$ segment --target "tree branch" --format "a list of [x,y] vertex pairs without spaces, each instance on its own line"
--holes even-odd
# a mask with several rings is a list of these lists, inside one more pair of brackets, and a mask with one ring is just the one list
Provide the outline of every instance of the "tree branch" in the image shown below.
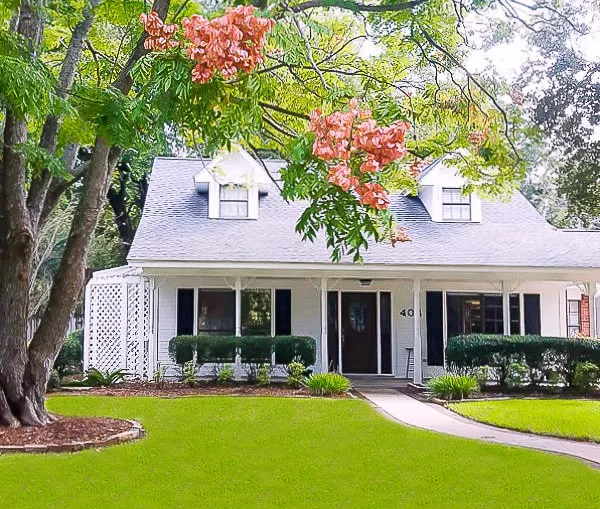
[[353,12],[394,12],[410,10],[426,1],[427,0],[415,0],[392,4],[381,4],[375,5],[369,4],[365,4],[349,0],[310,0],[288,7],[295,12],[300,12],[314,8],[319,8],[336,7],[342,9],[349,10]]
[[258,105],[264,108],[272,110],[280,113],[298,118],[305,120],[310,120],[309,116],[305,114],[297,112],[272,104],[261,101],[258,101]]

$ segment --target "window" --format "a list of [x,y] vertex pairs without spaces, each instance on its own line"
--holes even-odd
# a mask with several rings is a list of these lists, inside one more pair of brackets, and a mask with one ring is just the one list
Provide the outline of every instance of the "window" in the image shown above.
[[567,314],[568,336],[570,337],[575,336],[581,332],[581,327],[580,300],[567,300]]
[[463,195],[460,188],[442,188],[442,208],[443,206],[442,216],[444,221],[471,221],[471,200],[470,195]]
[[252,290],[244,290],[241,294],[241,328],[242,335],[271,335],[271,289],[254,289]]
[[[215,334],[234,335],[236,331],[236,295],[234,290],[224,289],[177,289],[177,335],[189,335],[194,334],[194,310],[197,309],[196,331],[200,334]],[[275,299],[274,307],[272,309],[272,289],[249,289],[241,291],[241,335],[271,335],[272,330],[271,325],[274,311],[275,329],[275,335],[291,335],[291,289],[278,289],[274,291]]]
[[[449,294],[447,296],[447,309],[448,337],[464,334],[476,333],[499,334],[504,334],[503,311],[503,300],[502,295],[464,294]],[[509,298],[510,306],[510,329],[512,334],[520,334],[520,302],[518,294],[511,294]]]
[[198,333],[235,334],[235,291],[229,290],[216,290],[198,289]]
[[240,185],[220,185],[220,217],[225,218],[248,218],[248,189]]

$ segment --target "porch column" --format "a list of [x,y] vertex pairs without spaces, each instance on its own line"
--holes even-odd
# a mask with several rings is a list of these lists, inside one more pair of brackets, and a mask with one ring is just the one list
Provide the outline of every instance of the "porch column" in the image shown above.
[[504,335],[511,335],[510,324],[510,300],[509,285],[506,281],[502,281],[502,299],[503,321],[503,327]]
[[320,283],[320,293],[321,315],[321,371],[324,373],[328,372],[328,341],[327,318],[327,278],[321,278]]
[[241,277],[235,277],[235,284],[234,288],[235,292],[235,335],[240,338],[241,335],[241,290],[242,286],[241,281]]
[[589,310],[590,332],[590,337],[594,338],[597,336],[596,313],[595,299],[596,291],[596,282],[591,282],[586,285],[589,298]]
[[413,381],[416,383],[423,383],[422,366],[422,349],[421,326],[421,322],[420,318],[421,314],[420,303],[420,280],[414,280],[413,285],[413,306],[414,314],[413,318],[414,346],[414,364]]

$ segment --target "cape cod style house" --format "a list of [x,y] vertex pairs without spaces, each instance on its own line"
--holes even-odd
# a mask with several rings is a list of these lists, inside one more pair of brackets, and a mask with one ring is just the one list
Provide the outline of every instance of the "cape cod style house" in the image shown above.
[[[391,208],[401,224],[406,226],[412,241],[394,246],[384,243],[371,245],[362,264],[332,263],[324,242],[303,242],[294,227],[304,204],[285,202],[280,195],[279,171],[285,162],[266,160],[261,164],[240,148],[211,160],[166,158],[155,159],[145,209],[125,267],[96,272],[86,288],[85,365],[105,369],[123,368],[142,377],[149,377],[158,364],[172,366],[168,353],[169,340],[176,335],[204,333],[308,335],[318,341],[316,370],[410,378],[419,381],[443,369],[445,343],[458,333],[537,334],[560,336],[583,331],[581,320],[584,315],[588,334],[596,336],[596,312],[585,295],[595,295],[600,275],[600,233],[557,230],[545,221],[518,191],[510,201],[484,201],[475,195],[461,196],[462,177],[442,158],[421,172],[419,197],[393,196]],[[573,329],[574,307],[571,301],[578,302],[579,330]]]

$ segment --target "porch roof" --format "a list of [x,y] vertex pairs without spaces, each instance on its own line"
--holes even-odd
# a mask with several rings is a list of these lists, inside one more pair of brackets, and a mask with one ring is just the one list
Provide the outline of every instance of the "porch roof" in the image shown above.
[[[142,219],[128,258],[131,264],[178,262],[305,264],[330,264],[330,253],[321,237],[315,243],[303,242],[295,230],[296,222],[305,205],[301,202],[286,203],[281,197],[276,183],[269,185],[268,194],[260,198],[258,220],[209,219],[207,197],[195,192],[193,178],[206,163],[199,159],[156,158],[149,191]],[[483,202],[482,223],[437,223],[432,221],[420,199],[399,195],[393,196],[391,209],[397,217],[399,224],[406,226],[412,241],[392,246],[386,243],[372,243],[364,256],[364,266],[415,267],[419,266],[476,267],[509,267],[600,269],[600,232],[557,230],[545,221],[518,191],[510,201]],[[265,163],[275,177],[283,163],[274,161]],[[342,264],[350,264],[352,260],[344,260]]]

